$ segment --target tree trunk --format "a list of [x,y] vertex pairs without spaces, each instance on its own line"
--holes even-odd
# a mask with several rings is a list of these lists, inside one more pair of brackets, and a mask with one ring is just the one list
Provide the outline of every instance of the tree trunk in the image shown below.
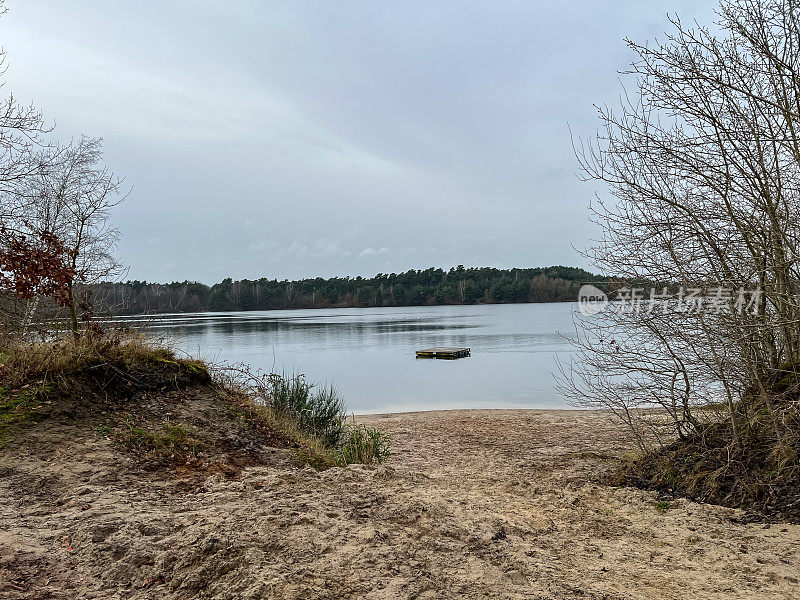
[[71,323],[74,340],[78,344],[80,337],[78,322],[77,311],[75,303],[73,288],[71,283],[68,288],[69,302],[69,307],[71,319]]

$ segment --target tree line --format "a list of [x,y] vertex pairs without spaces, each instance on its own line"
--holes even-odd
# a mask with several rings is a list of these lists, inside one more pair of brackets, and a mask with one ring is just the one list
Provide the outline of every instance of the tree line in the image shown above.
[[604,279],[579,268],[560,266],[509,269],[469,268],[459,265],[448,270],[433,268],[365,277],[311,278],[291,281],[263,278],[256,280],[227,278],[211,286],[189,281],[164,284],[135,281],[120,283],[102,283],[89,286],[96,309],[117,314],[139,314],[169,312],[236,311],[310,308],[401,306],[456,304],[552,302],[576,301],[581,284]]

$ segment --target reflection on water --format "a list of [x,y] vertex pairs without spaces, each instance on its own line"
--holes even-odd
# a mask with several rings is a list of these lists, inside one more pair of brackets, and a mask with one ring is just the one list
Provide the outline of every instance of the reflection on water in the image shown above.
[[[555,390],[551,373],[556,370],[555,355],[571,352],[568,342],[560,335],[573,333],[572,314],[576,306],[572,303],[540,304],[271,311],[161,315],[124,319],[129,324],[143,327],[146,331],[172,340],[182,351],[216,361],[243,362],[259,369],[306,373],[311,381],[333,383],[338,387],[353,412],[366,413],[451,408],[480,408],[513,407],[552,408],[566,406]],[[453,361],[415,359],[414,350],[432,346],[463,346],[472,348],[472,357]]]

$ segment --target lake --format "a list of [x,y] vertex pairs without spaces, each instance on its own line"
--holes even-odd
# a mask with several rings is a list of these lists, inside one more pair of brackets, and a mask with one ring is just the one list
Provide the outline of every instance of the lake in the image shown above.
[[[555,388],[552,373],[557,371],[556,357],[570,354],[571,346],[560,334],[575,336],[572,318],[576,303],[490,305],[266,311],[155,315],[125,319],[130,324],[142,327],[152,335],[165,338],[183,352],[215,362],[246,363],[255,368],[269,371],[305,374],[310,382],[334,384],[348,403],[349,410],[358,414],[457,408],[567,408],[567,404]],[[415,350],[435,346],[471,347],[471,357],[455,360],[416,359]]]

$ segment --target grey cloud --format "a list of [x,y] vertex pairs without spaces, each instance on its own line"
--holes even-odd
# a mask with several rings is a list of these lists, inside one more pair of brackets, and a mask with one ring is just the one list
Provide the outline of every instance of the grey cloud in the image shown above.
[[158,280],[191,278],[209,282],[226,277],[291,277],[365,274],[459,264],[514,266],[585,263],[571,248],[586,246],[595,234],[585,215],[592,188],[577,181],[568,127],[578,136],[591,136],[596,126],[593,103],[615,103],[619,91],[618,72],[630,58],[621,38],[647,39],[665,28],[667,10],[709,22],[715,3],[684,0],[548,3],[524,1],[354,2],[341,3],[232,1],[116,2],[103,1],[9,0],[10,12],[0,20],[0,38],[11,62],[5,90],[37,105],[56,123],[59,136],[103,135],[109,165],[126,174],[135,191],[115,216],[125,236],[119,250],[133,277]]

